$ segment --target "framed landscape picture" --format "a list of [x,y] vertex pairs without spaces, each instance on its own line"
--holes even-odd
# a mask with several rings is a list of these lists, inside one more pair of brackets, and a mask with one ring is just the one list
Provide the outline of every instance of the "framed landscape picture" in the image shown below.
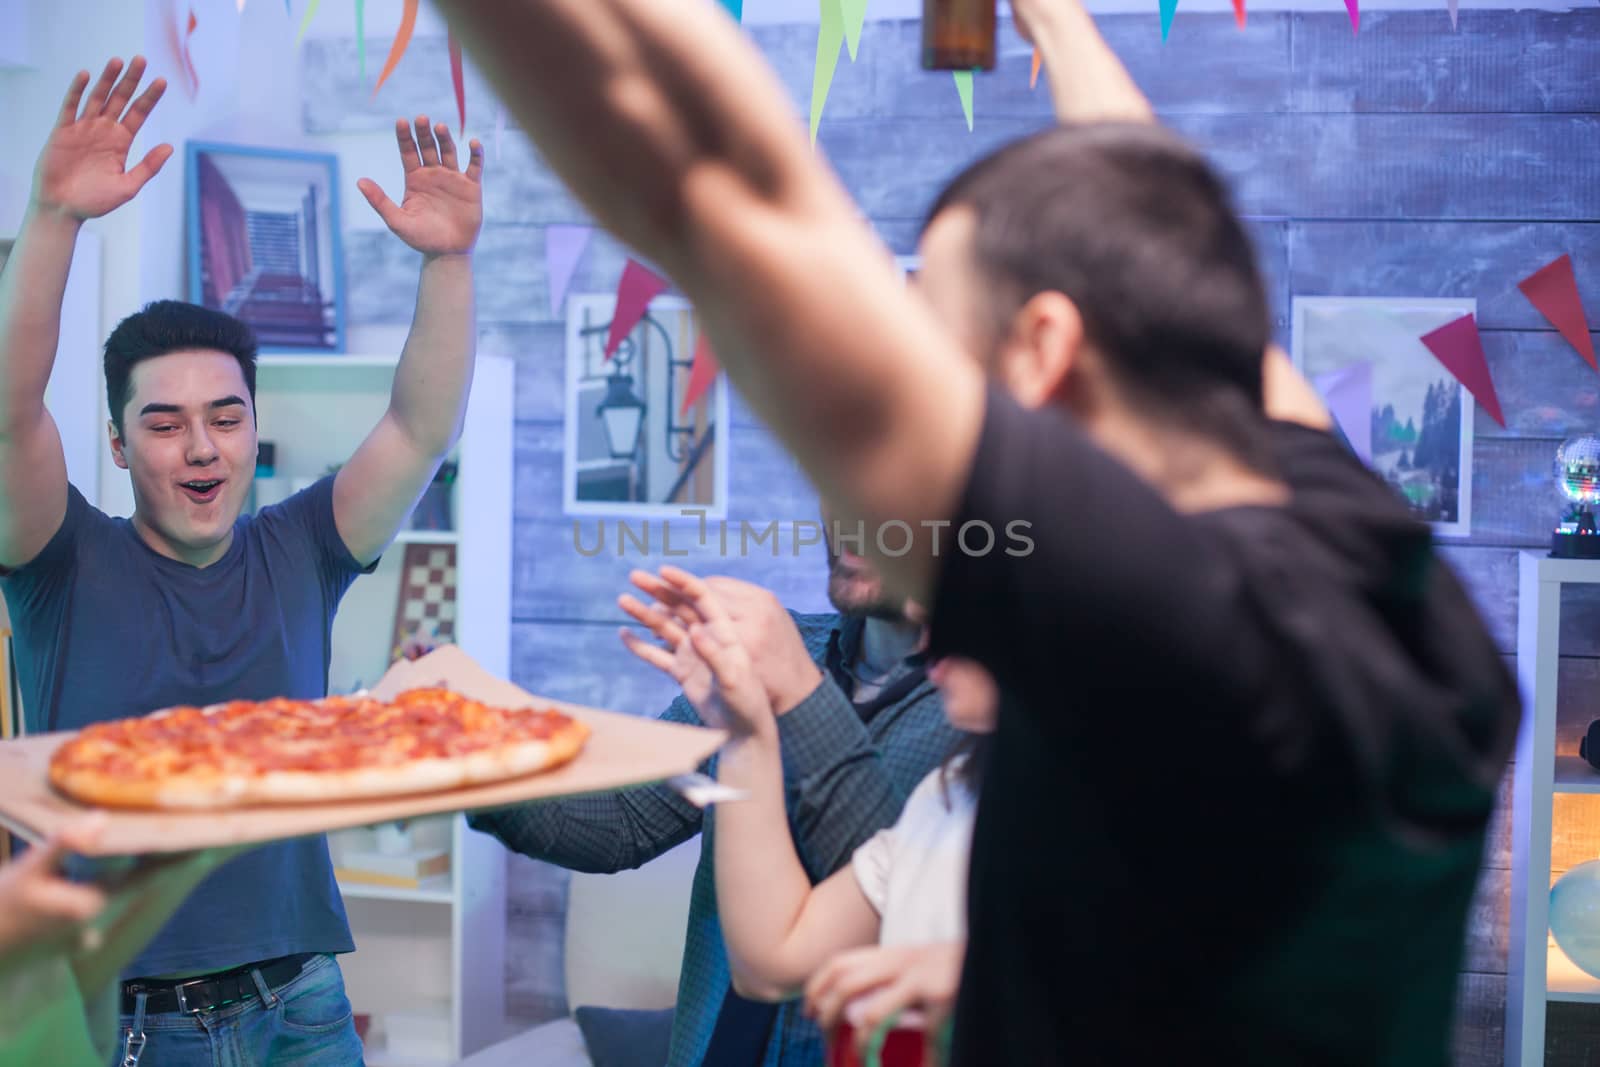
[[1424,335],[1476,310],[1473,299],[1294,297],[1292,315],[1292,356],[1295,364],[1330,405],[1344,435],[1363,459],[1408,501],[1417,517],[1431,523],[1440,537],[1470,536],[1474,399],[1419,339]]

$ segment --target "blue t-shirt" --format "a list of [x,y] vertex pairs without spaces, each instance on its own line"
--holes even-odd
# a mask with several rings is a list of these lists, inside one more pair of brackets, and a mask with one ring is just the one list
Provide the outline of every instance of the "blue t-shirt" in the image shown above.
[[[68,730],[179,704],[203,705],[232,699],[317,698],[326,695],[333,615],[348,586],[364,570],[338,535],[333,515],[331,477],[235,523],[233,539],[222,559],[202,569],[161,556],[145,544],[129,520],[109,518],[72,487],[63,524],[38,557],[0,579],[12,620],[28,732]],[[234,859],[204,880],[126,972],[129,977],[215,971],[289,954],[354,950],[323,835],[270,844]]]

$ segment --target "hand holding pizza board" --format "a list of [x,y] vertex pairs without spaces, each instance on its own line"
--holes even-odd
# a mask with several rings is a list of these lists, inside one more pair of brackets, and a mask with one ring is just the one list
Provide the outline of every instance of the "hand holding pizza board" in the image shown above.
[[[257,843],[427,815],[505,806],[530,800],[622,789],[691,772],[724,742],[723,732],[615,713],[537,697],[489,674],[457,647],[447,646],[414,661],[397,663],[373,688],[373,696],[388,700],[411,688],[440,685],[492,706],[554,708],[586,724],[591,732],[583,749],[571,762],[546,772],[488,784],[394,797],[194,812],[109,809],[101,855],[185,851],[218,846]],[[57,733],[0,743],[0,824],[34,840],[81,816],[85,808],[51,788],[46,774],[52,752],[72,735]]]

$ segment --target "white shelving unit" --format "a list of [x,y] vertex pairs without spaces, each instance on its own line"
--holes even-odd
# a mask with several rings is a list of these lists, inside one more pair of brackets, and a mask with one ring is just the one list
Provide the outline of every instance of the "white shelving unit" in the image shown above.
[[1551,940],[1548,932],[1554,796],[1563,793],[1600,793],[1600,775],[1581,758],[1555,755],[1561,596],[1563,585],[1600,584],[1600,560],[1563,560],[1532,552],[1520,554],[1517,667],[1525,710],[1517,747],[1513,786],[1512,869],[1507,992],[1506,1067],[1536,1067],[1544,1062],[1547,1002],[1600,1003],[1600,981],[1577,968]]
[[[340,959],[353,1008],[373,1017],[367,1036],[367,1063],[376,1067],[440,1067],[501,1039],[504,1026],[504,852],[494,840],[468,830],[461,816],[433,829],[451,849],[451,869],[412,888],[341,883],[357,951]],[[451,506],[455,529],[403,531],[373,574],[358,579],[345,598],[335,622],[329,692],[345,692],[374,683],[388,666],[406,544],[455,545],[457,574],[457,643],[492,674],[509,674],[512,459],[514,368],[508,359],[479,356],[464,431],[455,458],[459,465]],[[332,464],[344,462],[387,409],[396,357],[347,355],[267,355],[258,363],[257,408],[261,438],[276,444],[276,475],[298,483],[318,477]],[[427,1022],[448,1035],[447,1048],[419,1056],[391,1045],[385,1019],[398,1013]],[[334,835],[335,863],[342,839]]]

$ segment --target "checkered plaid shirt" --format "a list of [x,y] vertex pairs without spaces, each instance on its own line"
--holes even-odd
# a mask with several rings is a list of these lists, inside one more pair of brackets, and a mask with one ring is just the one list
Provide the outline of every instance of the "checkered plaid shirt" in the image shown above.
[[[936,689],[924,678],[898,702],[882,707],[865,721],[827,666],[828,645],[837,632],[859,629],[835,614],[792,614],[812,658],[824,668],[824,681],[812,695],[778,719],[785,774],[788,815],[798,854],[814,884],[847,864],[854,850],[879,830],[894,823],[914,786],[949,755],[959,736],[947,723]],[[718,914],[713,867],[714,809],[702,812],[670,788],[659,785],[612,794],[541,803],[470,817],[472,827],[493,834],[514,851],[579,871],[608,873],[639,866],[700,832],[705,836],[694,880],[668,1067],[698,1067],[704,1058],[731,980]],[[822,1034],[799,1010],[798,1001],[780,1005],[762,1062],[763,1067],[809,1067],[823,1063]],[[667,721],[701,724],[692,707],[680,695],[660,718]],[[715,755],[700,769],[715,775]]]

